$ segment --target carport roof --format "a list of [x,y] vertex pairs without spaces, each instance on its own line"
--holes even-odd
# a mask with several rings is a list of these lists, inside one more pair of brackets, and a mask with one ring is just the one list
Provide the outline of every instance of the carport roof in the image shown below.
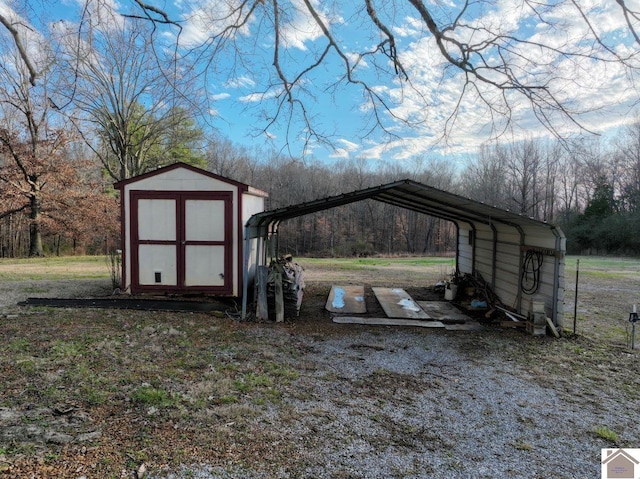
[[247,222],[250,237],[257,237],[266,232],[270,226],[285,220],[327,209],[367,199],[371,199],[458,223],[462,222],[470,224],[502,224],[517,228],[529,226],[559,230],[554,225],[492,206],[411,180],[407,179],[390,183],[299,204],[254,214]]

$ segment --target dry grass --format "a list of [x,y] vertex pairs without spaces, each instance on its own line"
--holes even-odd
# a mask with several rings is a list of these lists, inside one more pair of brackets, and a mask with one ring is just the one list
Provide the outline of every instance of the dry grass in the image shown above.
[[102,256],[75,256],[73,257],[59,257],[16,259],[0,259],[0,281],[21,281],[44,280],[77,279],[90,278],[109,278],[109,270],[106,258]]

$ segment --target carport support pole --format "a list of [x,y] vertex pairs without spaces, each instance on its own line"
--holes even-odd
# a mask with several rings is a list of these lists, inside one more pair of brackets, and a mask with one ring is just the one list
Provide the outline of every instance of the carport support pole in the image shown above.
[[574,300],[574,313],[573,328],[573,332],[574,336],[576,334],[577,316],[577,308],[578,296],[579,274],[579,266],[580,260],[578,259],[577,258],[576,269],[575,293]]
[[249,259],[251,244],[251,239],[249,233],[249,227],[245,226],[244,230],[245,238],[245,244],[243,254],[243,280],[242,303],[242,310],[241,319],[245,320],[247,315],[248,287],[249,280],[248,277],[248,271]]

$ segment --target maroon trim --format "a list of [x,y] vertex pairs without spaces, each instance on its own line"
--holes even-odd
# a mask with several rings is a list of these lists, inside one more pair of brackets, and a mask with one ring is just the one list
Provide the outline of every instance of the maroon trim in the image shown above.
[[[176,201],[176,221],[178,221],[178,209],[179,199],[175,193],[137,190],[129,190],[130,204],[130,230],[131,236],[130,240],[131,252],[131,293],[136,294],[142,292],[169,288],[178,289],[179,284],[179,277],[175,286],[165,285],[158,286],[152,285],[141,285],[139,282],[139,244],[156,244],[175,245],[177,252],[178,241],[178,237],[173,241],[162,240],[160,241],[154,241],[140,240],[139,235],[138,206],[139,199],[168,199]],[[178,269],[178,258],[176,258],[176,266]]]
[[123,195],[124,190],[122,188],[120,191],[120,231],[121,261],[121,284],[120,288],[124,292],[127,284],[127,278],[126,274],[127,270],[126,266],[127,256],[127,250],[126,246],[127,242],[126,233],[126,226],[125,203]]
[[[185,280],[184,275],[185,271],[186,247],[198,245],[224,246],[224,281],[223,286],[206,286],[202,285],[182,286],[184,290],[193,290],[214,292],[225,295],[231,295],[233,292],[233,282],[234,278],[232,266],[233,266],[233,235],[231,234],[233,222],[233,192],[229,191],[217,191],[213,192],[187,192],[181,193],[181,213],[183,213],[180,224],[179,237],[182,241],[181,248],[182,267],[179,270],[182,275],[180,285],[184,285]],[[186,210],[186,201],[191,200],[203,200],[216,200],[224,202],[224,223],[223,227],[224,237],[222,241],[214,241],[186,240],[186,216],[184,213]]]
[[[131,292],[134,294],[147,291],[194,291],[212,293],[223,295],[232,295],[234,282],[233,265],[233,235],[231,234],[234,216],[233,211],[233,192],[228,191],[158,191],[130,190],[131,256]],[[225,247],[224,262],[224,284],[220,286],[197,285],[185,286],[186,247],[193,245],[221,245]],[[186,240],[186,223],[185,206],[187,201],[200,199],[224,201],[224,241],[216,241]],[[140,240],[138,236],[138,203],[139,199],[165,199],[176,200],[176,240]],[[140,285],[139,280],[139,264],[138,247],[142,244],[153,244],[176,245],[177,285]]]
[[149,244],[170,245],[175,245],[177,241],[167,240],[142,240],[138,239],[136,244]]

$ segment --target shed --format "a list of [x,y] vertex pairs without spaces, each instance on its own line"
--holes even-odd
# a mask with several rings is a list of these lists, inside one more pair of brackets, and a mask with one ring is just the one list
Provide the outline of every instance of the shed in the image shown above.
[[[248,221],[245,234],[247,247],[251,244],[259,253],[260,258],[265,259],[265,246],[273,235],[277,235],[278,225],[288,219],[367,199],[371,199],[451,221],[457,228],[456,271],[481,276],[503,303],[526,317],[536,304],[544,304],[545,313],[557,327],[562,325],[564,294],[564,276],[566,239],[563,233],[557,226],[489,205],[407,179],[391,183],[274,210],[256,213]],[[242,310],[246,315],[246,304]]]
[[[238,297],[241,293],[243,281],[251,281],[254,271],[254,252],[244,250],[242,238],[243,226],[251,216],[264,210],[266,193],[249,186],[183,163],[178,163],[119,182],[113,186],[121,191],[122,290],[135,294],[155,292],[201,292],[214,295]],[[247,258],[244,266],[242,258]]]

